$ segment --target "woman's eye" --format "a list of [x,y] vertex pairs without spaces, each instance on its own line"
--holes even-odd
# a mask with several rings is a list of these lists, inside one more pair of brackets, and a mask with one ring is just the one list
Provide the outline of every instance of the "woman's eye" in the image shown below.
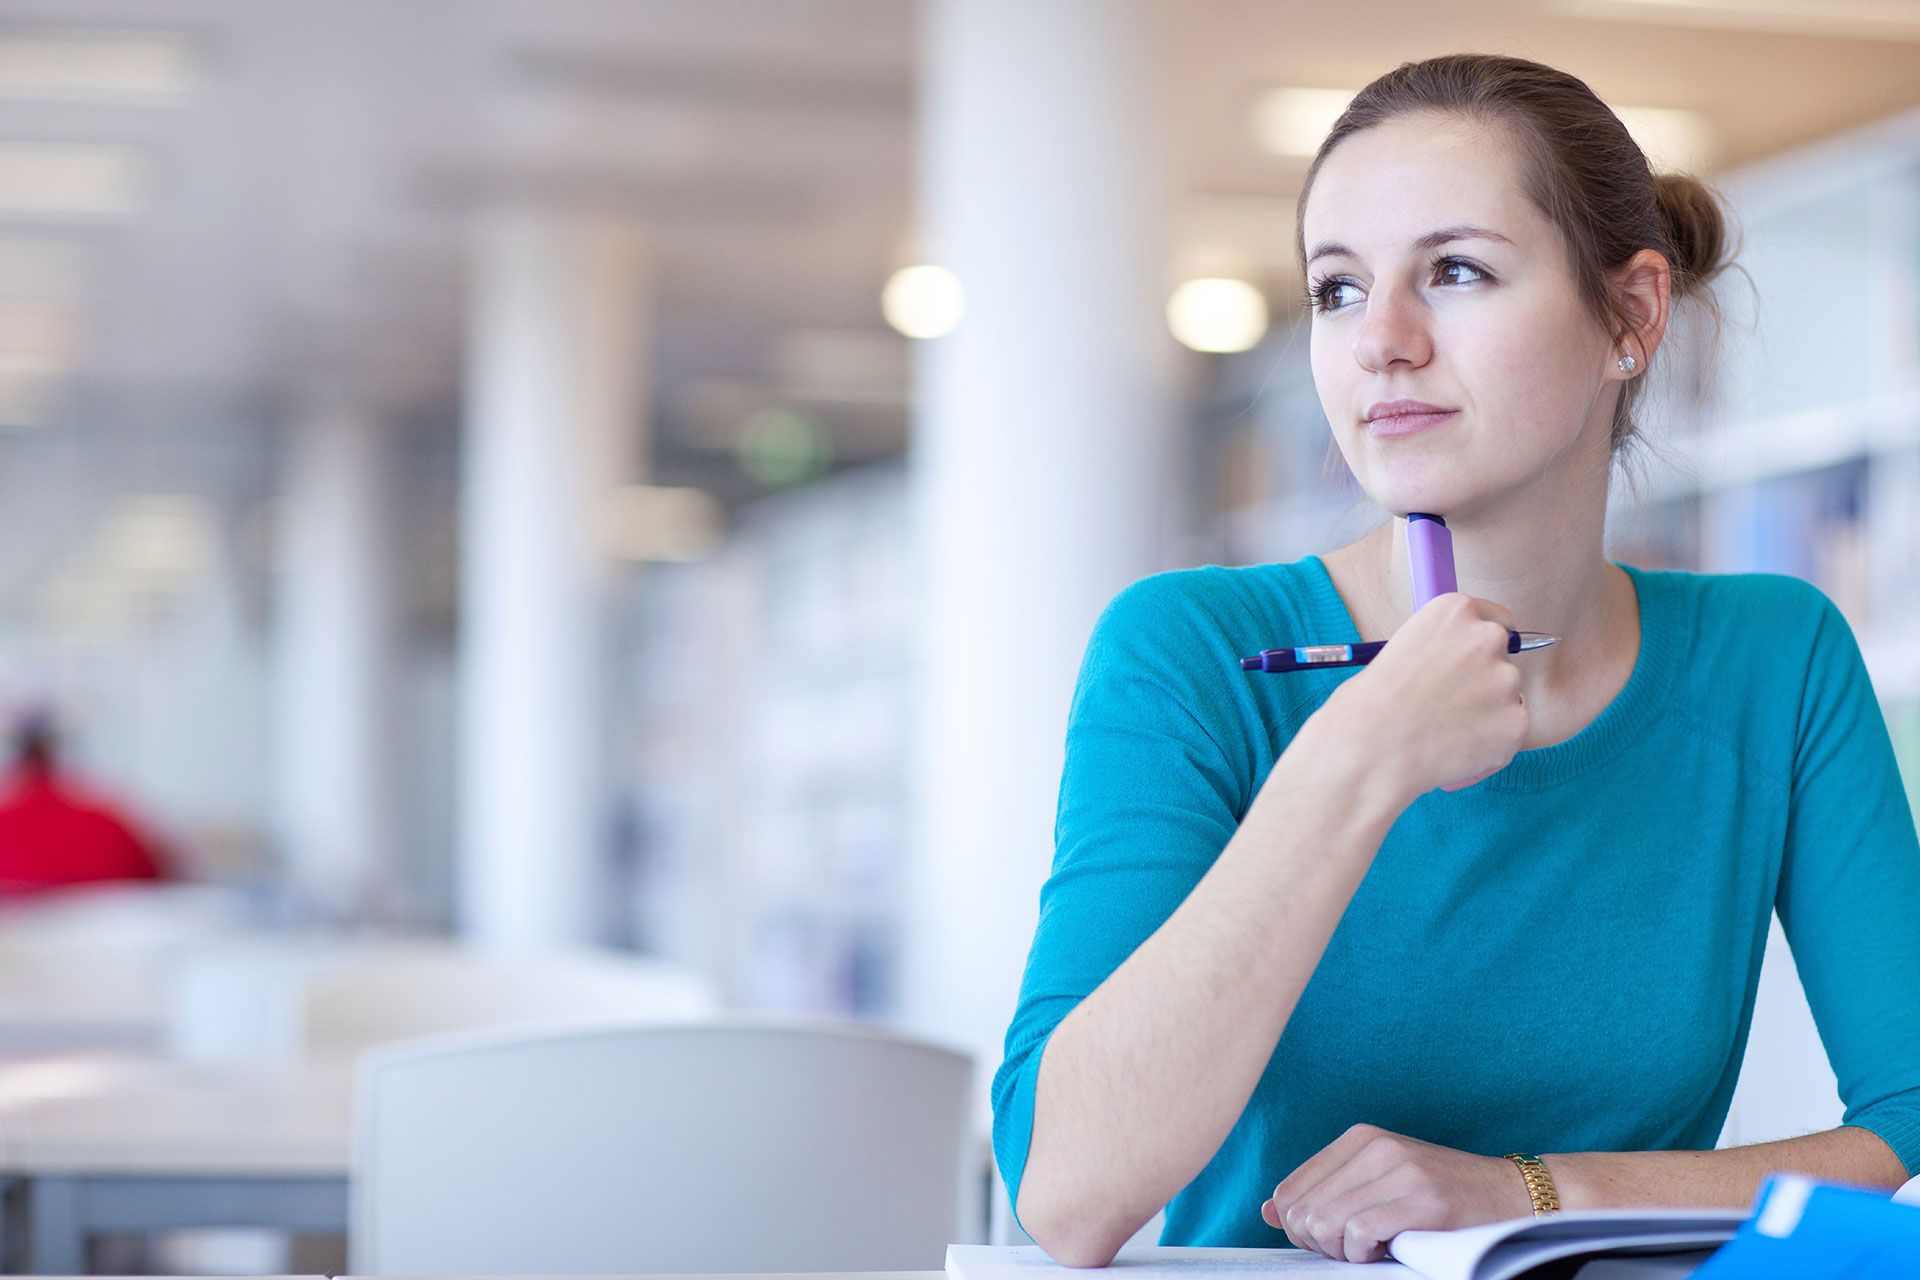
[[[1450,284],[1468,283],[1485,277],[1485,273],[1471,263],[1456,259],[1447,259],[1436,265],[1436,275],[1441,283]],[[1446,279],[1449,272],[1458,272],[1461,271],[1472,273],[1471,280]]]
[[1331,280],[1322,283],[1314,293],[1315,303],[1322,312],[1329,312],[1341,309],[1350,304],[1350,300],[1342,300],[1341,293],[1345,290],[1357,290],[1357,286],[1349,281]]
[[[1335,278],[1316,282],[1309,290],[1309,300],[1314,310],[1323,314],[1344,310],[1359,298],[1360,287],[1352,280]],[[1455,257],[1437,261],[1433,266],[1435,284],[1450,286],[1470,284],[1493,279],[1484,269],[1470,262]],[[1345,291],[1353,291],[1353,297],[1344,297]]]

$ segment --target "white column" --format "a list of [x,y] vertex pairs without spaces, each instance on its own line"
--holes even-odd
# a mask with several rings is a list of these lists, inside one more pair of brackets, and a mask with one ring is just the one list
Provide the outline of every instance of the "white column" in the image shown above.
[[360,406],[330,402],[308,405],[292,425],[285,446],[278,557],[275,768],[279,833],[296,892],[307,907],[334,919],[359,918],[387,899],[382,885],[396,875],[395,798],[389,789],[395,593],[386,424]]
[[970,1046],[989,1070],[998,1060],[1050,859],[1065,716],[1088,633],[1102,606],[1129,581],[1161,567],[1179,483],[1170,473],[1172,359],[1164,320],[1167,189],[1157,134],[1151,5],[1143,0],[933,0],[925,8],[921,89],[921,233],[926,257],[958,273],[967,311],[956,332],[920,347],[911,460],[921,561],[914,806],[914,893],[907,934],[906,1016],[918,1026]]
[[603,622],[608,569],[602,532],[607,493],[635,479],[645,386],[641,255],[628,232],[611,222],[510,209],[485,217],[479,230],[471,302],[463,466],[458,903],[462,933],[485,946],[521,947],[589,941],[599,932],[598,890],[607,845]]

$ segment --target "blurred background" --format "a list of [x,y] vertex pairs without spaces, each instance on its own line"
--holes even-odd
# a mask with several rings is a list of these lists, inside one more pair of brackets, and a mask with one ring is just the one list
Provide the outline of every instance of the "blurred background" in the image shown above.
[[[1326,128],[1356,88],[1403,60],[1462,50],[1519,53],[1576,72],[1621,114],[1659,167],[1693,170],[1723,190],[1741,226],[1743,268],[1720,284],[1723,326],[1686,313],[1652,365],[1646,436],[1616,486],[1612,555],[1643,566],[1798,574],[1837,600],[1864,648],[1912,789],[1920,786],[1920,8],[1856,0],[1538,0],[1351,4],[1172,0],[0,0],[0,712],[51,736],[71,807],[113,813],[169,875],[222,896],[221,927],[326,939],[437,938],[502,956],[570,947],[644,956],[701,976],[726,1008],[853,1016],[933,1035],[995,1065],[1047,866],[1068,696],[1094,616],[1127,581],[1167,567],[1288,560],[1351,540],[1378,520],[1331,451],[1308,365],[1292,242],[1298,184]],[[1780,1083],[1745,1083],[1729,1137],[1749,1140],[1833,1124],[1838,1103],[1785,953],[1772,951],[1756,1041]],[[23,922],[50,899],[26,854],[8,910]]]

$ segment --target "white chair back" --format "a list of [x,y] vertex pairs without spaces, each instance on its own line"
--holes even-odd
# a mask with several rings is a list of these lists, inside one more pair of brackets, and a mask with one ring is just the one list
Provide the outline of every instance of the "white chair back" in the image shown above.
[[358,1274],[465,1275],[895,1270],[938,1270],[948,1242],[971,1238],[962,1179],[977,1176],[968,1138],[973,1064],[963,1053],[875,1028],[730,1018],[703,1024],[594,1029],[523,1036],[470,1036],[377,1050],[362,1058],[357,1086],[350,1267]]
[[469,1029],[688,1019],[709,1016],[719,1008],[717,994],[709,979],[681,966],[614,951],[574,950],[522,954],[478,952],[448,945],[423,945],[386,949],[339,966],[311,981],[304,996],[304,1041],[309,1052],[350,1052],[393,1041]]

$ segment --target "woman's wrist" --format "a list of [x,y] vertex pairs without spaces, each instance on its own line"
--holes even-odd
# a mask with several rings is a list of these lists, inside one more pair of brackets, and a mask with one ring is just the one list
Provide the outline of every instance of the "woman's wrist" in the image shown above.
[[1320,784],[1349,797],[1366,812],[1391,824],[1422,792],[1406,775],[1402,754],[1380,749],[1381,734],[1351,679],[1340,687],[1303,723],[1285,753]]

